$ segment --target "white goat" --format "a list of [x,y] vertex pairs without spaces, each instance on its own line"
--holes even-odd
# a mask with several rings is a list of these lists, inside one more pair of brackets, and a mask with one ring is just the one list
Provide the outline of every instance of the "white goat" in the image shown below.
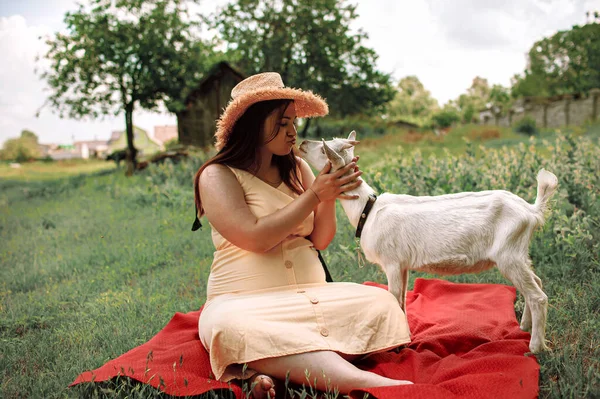
[[[542,290],[542,282],[533,272],[529,255],[529,244],[535,228],[544,224],[544,213],[549,199],[556,190],[558,182],[555,175],[543,169],[537,175],[538,184],[536,202],[532,205],[512,193],[502,190],[471,192],[434,196],[421,196],[399,195],[386,193],[378,196],[364,224],[360,245],[368,261],[380,265],[387,276],[389,291],[396,296],[402,309],[406,312],[406,295],[409,269],[438,274],[456,274],[482,272],[496,265],[500,271],[525,297],[525,306],[520,326],[525,330],[531,329],[530,351],[536,353],[548,349],[545,343],[545,332],[548,298]],[[332,171],[339,169],[351,161],[354,156],[354,147],[357,143],[354,130],[347,139],[335,139],[328,141],[304,141],[300,147],[301,155],[316,169],[322,169],[328,160],[332,163]],[[375,191],[364,182],[356,189],[346,194],[359,194],[358,200],[340,200],[352,225],[356,228],[370,195]]]

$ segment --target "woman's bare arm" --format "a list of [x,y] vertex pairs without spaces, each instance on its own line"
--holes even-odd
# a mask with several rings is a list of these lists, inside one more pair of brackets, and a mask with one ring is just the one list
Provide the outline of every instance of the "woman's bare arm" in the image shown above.
[[331,166],[329,162],[314,180],[311,187],[285,207],[265,217],[257,218],[250,210],[245,201],[243,190],[232,171],[225,166],[214,164],[207,167],[200,176],[199,188],[204,210],[209,221],[219,232],[222,236],[235,245],[243,249],[256,252],[265,252],[276,246],[295,230],[300,223],[308,216],[321,201],[327,202],[336,198],[344,191],[358,186],[355,174],[343,176],[356,166],[353,162],[334,172],[328,173]]
[[[336,232],[335,197],[330,200],[321,202],[315,209],[315,218],[313,231],[309,237],[316,249],[322,250],[326,249],[333,239]],[[307,190],[312,187],[315,177],[308,164],[303,159],[298,158],[303,185]],[[351,183],[346,186],[347,191],[357,187],[361,181],[355,181],[363,172],[357,170],[348,178],[355,183]],[[350,199],[355,197],[342,194],[336,198]]]
[[[319,250],[324,250],[334,238],[336,231],[335,198],[328,201],[324,201],[318,204],[314,209],[315,214],[313,230],[309,237],[315,248]],[[298,158],[303,185],[306,190],[310,189],[315,179],[314,175],[308,164],[303,159]]]
[[244,199],[244,192],[232,171],[222,165],[214,164],[207,167],[201,175],[199,187],[203,206],[208,220],[217,230],[221,235],[233,244],[245,250],[256,252],[264,252],[270,250],[289,235],[310,213],[319,202],[318,197],[311,191],[305,192],[285,207],[274,213],[258,219],[250,210]]

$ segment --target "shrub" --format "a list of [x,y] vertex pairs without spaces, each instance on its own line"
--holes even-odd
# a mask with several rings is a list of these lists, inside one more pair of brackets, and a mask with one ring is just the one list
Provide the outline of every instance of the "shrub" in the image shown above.
[[181,147],[183,147],[179,144],[179,140],[178,138],[174,138],[165,142],[164,145],[166,150],[177,149]]
[[453,110],[448,109],[439,111],[432,116],[432,121],[434,126],[440,128],[446,128],[450,127],[453,123],[458,122],[460,118],[459,114]]
[[525,116],[525,117],[515,123],[514,128],[516,132],[525,134],[531,136],[537,133],[537,128],[535,119],[529,116]]

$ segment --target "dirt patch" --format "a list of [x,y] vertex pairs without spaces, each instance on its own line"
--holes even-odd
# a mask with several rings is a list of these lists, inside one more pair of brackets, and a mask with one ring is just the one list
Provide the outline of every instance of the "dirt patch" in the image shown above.
[[425,134],[417,132],[413,130],[409,131],[403,135],[403,141],[407,143],[415,143],[421,141],[425,138]]
[[490,128],[489,129],[477,130],[471,130],[468,135],[471,140],[488,140],[498,138],[500,137],[500,132],[498,129]]
[[443,135],[437,135],[430,131],[426,132],[419,132],[411,130],[402,136],[402,141],[410,144],[419,142],[425,140],[432,142],[439,142],[444,141]]

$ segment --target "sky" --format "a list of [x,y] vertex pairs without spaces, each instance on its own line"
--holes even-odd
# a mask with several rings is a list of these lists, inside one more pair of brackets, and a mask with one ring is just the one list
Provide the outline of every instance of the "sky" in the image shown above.
[[[486,78],[490,85],[499,84],[510,87],[510,77],[525,70],[526,55],[533,43],[556,32],[586,22],[586,11],[600,10],[600,0],[350,0],[357,5],[358,18],[353,22],[353,29],[363,29],[369,37],[364,44],[376,51],[379,56],[377,65],[380,70],[391,74],[395,81],[409,75],[416,75],[441,105],[465,92],[476,75]],[[9,138],[18,137],[24,128],[35,132],[44,144],[54,143],[67,144],[82,140],[107,140],[113,130],[125,130],[124,114],[93,120],[60,119],[48,106],[42,107],[48,95],[47,87],[34,70],[45,66],[35,60],[36,56],[44,54],[46,46],[39,36],[52,35],[65,28],[63,21],[65,12],[76,9],[77,0],[0,0],[0,141],[0,145]],[[134,112],[134,124],[152,133],[155,125],[176,125],[176,118],[169,113],[138,110]],[[202,0],[200,7],[202,12],[210,13],[229,0]],[[41,108],[38,118],[35,113]]]

